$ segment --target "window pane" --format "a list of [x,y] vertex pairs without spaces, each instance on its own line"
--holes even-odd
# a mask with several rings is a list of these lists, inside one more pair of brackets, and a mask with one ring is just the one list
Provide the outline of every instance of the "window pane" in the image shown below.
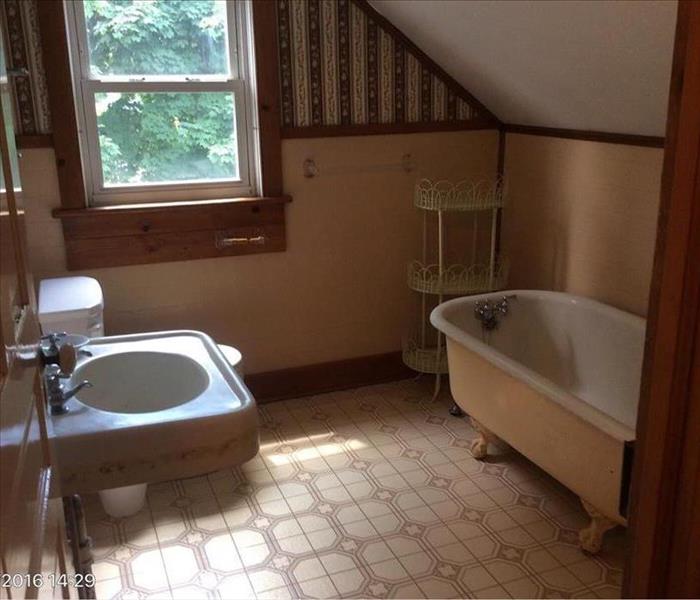
[[91,72],[94,76],[109,75],[200,75],[228,74],[227,27],[225,0],[85,0],[84,5],[87,30]]
[[104,182],[105,186],[197,180],[239,179],[239,167],[237,151],[233,94],[227,92],[159,93],[101,93],[94,95]]

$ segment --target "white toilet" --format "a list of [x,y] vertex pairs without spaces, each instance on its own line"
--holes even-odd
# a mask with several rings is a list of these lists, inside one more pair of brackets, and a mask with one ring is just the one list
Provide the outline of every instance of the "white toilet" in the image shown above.
[[[103,317],[104,303],[102,290],[98,281],[90,277],[76,276],[46,279],[42,280],[39,287],[38,316],[43,335],[63,332],[91,337],[100,337],[104,335],[104,321]],[[147,483],[99,491],[105,512],[113,517],[125,517],[136,513],[142,508],[145,500]],[[224,356],[234,370],[243,378],[242,354],[235,347],[224,345],[218,345]]]
[[47,279],[41,280],[39,288],[38,316],[43,336],[49,333],[62,332],[72,333],[91,337],[100,337],[104,335],[103,305],[103,295],[101,287],[97,280],[89,277],[78,276]]

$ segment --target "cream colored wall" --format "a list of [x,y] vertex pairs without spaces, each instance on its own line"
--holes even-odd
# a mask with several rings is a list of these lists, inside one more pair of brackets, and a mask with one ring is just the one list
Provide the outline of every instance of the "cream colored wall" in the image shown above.
[[[412,188],[418,177],[489,177],[495,173],[498,135],[493,131],[478,131],[296,140],[283,141],[284,190],[294,197],[287,214],[288,250],[280,253],[92,270],[83,273],[96,277],[103,285],[106,301],[106,327],[109,334],[165,329],[188,328],[206,331],[219,342],[233,344],[243,351],[247,372],[259,372],[398,350],[404,328],[414,320],[415,296],[405,285],[406,262],[415,257],[420,248],[419,212],[412,205]],[[37,278],[78,274],[66,272],[63,241],[59,222],[52,218],[49,211],[60,203],[52,149],[23,150],[22,168],[27,200],[28,245],[33,270]],[[417,169],[408,174],[400,170],[368,171],[362,167],[399,163],[404,153],[410,153]],[[302,162],[310,156],[316,160],[320,175],[312,180],[302,177]]]
[[511,262],[510,287],[552,289],[591,297],[640,315],[646,315],[655,241],[663,153],[660,149],[514,134],[508,134],[505,166],[509,187],[509,201],[504,228],[504,246]]

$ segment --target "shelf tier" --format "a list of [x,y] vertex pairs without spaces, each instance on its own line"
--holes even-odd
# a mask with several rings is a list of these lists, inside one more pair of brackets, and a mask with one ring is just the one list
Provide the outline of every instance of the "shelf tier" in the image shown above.
[[404,364],[413,370],[421,373],[436,374],[446,374],[448,371],[447,354],[446,349],[443,345],[440,352],[440,360],[438,361],[438,353],[436,347],[428,348],[421,347],[414,339],[409,339],[404,341],[402,355]]
[[498,178],[494,180],[483,180],[474,182],[466,180],[455,183],[445,180],[434,181],[427,179],[422,179],[415,185],[414,203],[416,207],[426,210],[439,211],[476,211],[503,208],[505,199],[505,187],[502,179]]
[[508,271],[506,262],[496,266],[492,282],[490,276],[490,270],[488,265],[479,264],[469,265],[455,264],[445,267],[440,277],[438,264],[425,265],[419,261],[413,261],[408,265],[407,276],[407,283],[410,288],[419,292],[438,295],[463,295],[487,292],[504,288],[507,279]]

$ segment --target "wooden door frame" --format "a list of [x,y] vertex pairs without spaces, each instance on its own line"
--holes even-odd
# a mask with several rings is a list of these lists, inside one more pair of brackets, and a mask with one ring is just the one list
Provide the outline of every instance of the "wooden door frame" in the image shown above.
[[638,435],[632,483],[629,537],[631,542],[623,586],[623,597],[700,597],[700,429],[700,0],[681,0],[679,6],[671,84],[660,208],[637,431]]

